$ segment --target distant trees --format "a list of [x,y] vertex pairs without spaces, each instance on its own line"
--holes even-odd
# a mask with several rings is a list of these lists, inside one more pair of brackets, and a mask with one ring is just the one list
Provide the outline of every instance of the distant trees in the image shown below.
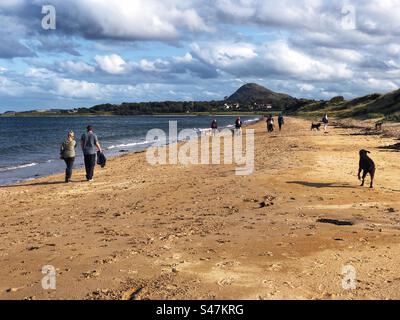
[[159,102],[123,103],[119,105],[111,104],[105,104],[97,105],[87,110],[83,110],[84,112],[105,113],[111,113],[117,115],[145,115],[158,114],[181,113],[212,112],[221,112],[225,111],[224,104],[218,101],[201,102],[177,101],[166,101],[164,102]]

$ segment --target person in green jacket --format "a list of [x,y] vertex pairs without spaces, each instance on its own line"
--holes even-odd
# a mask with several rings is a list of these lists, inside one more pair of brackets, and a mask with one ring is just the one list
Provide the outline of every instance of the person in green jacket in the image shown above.
[[61,156],[61,158],[65,161],[66,165],[65,183],[66,182],[67,183],[71,182],[73,166],[74,164],[76,154],[75,151],[76,145],[75,136],[73,131],[69,131],[68,134],[67,139],[62,143],[60,152]]

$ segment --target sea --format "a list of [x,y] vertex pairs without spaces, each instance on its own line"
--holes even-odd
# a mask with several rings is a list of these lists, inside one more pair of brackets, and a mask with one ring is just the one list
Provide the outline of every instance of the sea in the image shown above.
[[[92,125],[104,150],[106,157],[118,156],[122,154],[142,151],[151,146],[155,141],[146,141],[146,136],[150,129],[162,129],[168,134],[170,121],[177,121],[178,130],[191,129],[197,132],[208,130],[213,119],[217,119],[219,128],[232,128],[237,117],[233,116],[97,116],[86,117],[0,117],[0,186],[8,185],[49,175],[63,172],[65,168],[64,160],[60,160],[60,145],[65,139],[69,130],[74,130],[78,146],[75,167],[83,167],[83,156],[79,146],[79,140],[88,125]],[[244,124],[255,122],[259,119],[254,116],[241,117]]]

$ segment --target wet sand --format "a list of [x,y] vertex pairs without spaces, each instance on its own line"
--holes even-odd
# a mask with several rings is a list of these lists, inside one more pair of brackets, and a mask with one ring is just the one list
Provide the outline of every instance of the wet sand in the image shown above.
[[[374,299],[400,299],[400,285],[400,172],[399,152],[377,148],[398,143],[391,135],[361,135],[359,128],[330,128],[328,133],[310,131],[310,122],[292,117],[287,122],[282,133],[267,134],[264,122],[255,125],[256,172],[252,176],[236,177],[233,165],[149,166],[144,153],[123,156],[110,160],[105,170],[97,168],[94,183],[84,182],[84,171],[75,171],[72,184],[65,185],[61,174],[13,186],[0,187],[0,267],[0,299]],[[360,187],[357,179],[358,149],[368,149],[377,165],[376,188]],[[57,269],[56,290],[44,290],[41,285],[43,265],[52,265]],[[342,267],[352,265],[357,272],[357,290],[344,290],[342,286]]]

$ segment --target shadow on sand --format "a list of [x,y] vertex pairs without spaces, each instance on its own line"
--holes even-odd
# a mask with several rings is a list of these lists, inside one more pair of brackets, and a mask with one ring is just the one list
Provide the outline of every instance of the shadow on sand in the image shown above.
[[356,187],[348,184],[324,183],[317,183],[302,181],[289,181],[288,184],[295,184],[304,186],[308,187],[317,188],[354,188]]
[[379,147],[380,150],[396,152],[399,152],[400,150],[400,143],[398,143],[391,145],[387,146],[383,146]]
[[[25,184],[20,184],[10,185],[0,186],[0,189],[5,188],[9,188],[26,187],[45,186],[64,185],[71,185],[61,181],[57,181],[53,182],[41,182]],[[71,184],[78,183],[82,183],[87,181],[85,180],[81,181],[76,181],[71,183]]]

